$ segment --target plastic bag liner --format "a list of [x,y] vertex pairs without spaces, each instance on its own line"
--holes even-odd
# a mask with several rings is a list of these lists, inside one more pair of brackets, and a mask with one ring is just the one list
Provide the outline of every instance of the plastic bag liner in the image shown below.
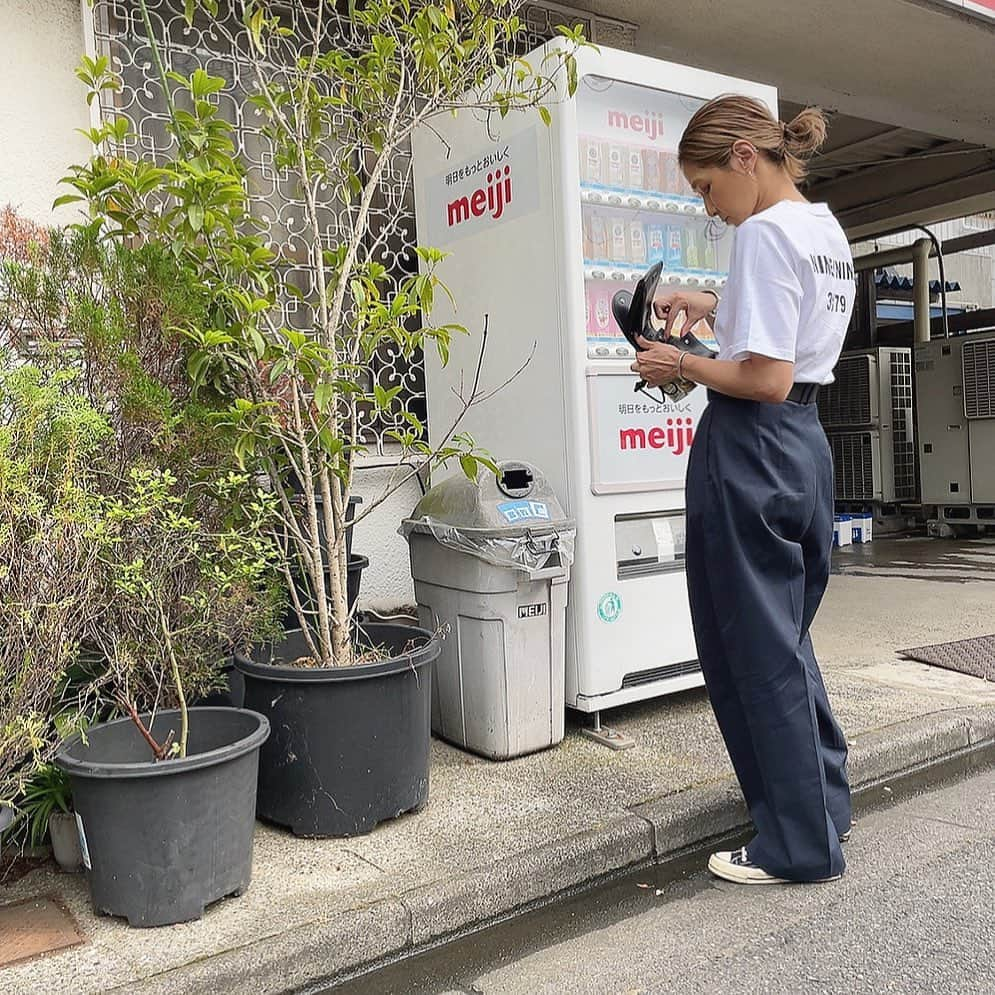
[[442,545],[482,560],[494,566],[520,570],[530,574],[540,571],[566,572],[573,562],[576,530],[574,521],[566,516],[542,473],[529,464],[517,461],[499,463],[499,475],[481,471],[476,482],[461,474],[453,475],[430,489],[419,502],[409,518],[402,522],[399,531],[406,539],[413,533],[430,534]]

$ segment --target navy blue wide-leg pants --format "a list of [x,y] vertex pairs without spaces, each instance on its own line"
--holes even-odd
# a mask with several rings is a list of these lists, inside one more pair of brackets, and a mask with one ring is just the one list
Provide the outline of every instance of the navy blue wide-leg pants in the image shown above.
[[850,828],[851,804],[846,769],[847,745],[830,707],[808,632],[829,578],[833,522],[833,481],[831,457],[815,404],[771,404],[739,400],[709,392],[710,401],[693,442],[687,472],[687,579],[698,653],[711,703],[757,832],[747,851],[751,860],[774,876],[803,882],[840,874],[846,866],[837,836]]

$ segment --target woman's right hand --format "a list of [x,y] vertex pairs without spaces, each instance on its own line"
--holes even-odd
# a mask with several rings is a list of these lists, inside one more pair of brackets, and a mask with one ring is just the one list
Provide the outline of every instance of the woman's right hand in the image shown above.
[[669,337],[673,332],[673,326],[680,314],[685,314],[685,326],[690,329],[700,320],[709,315],[716,305],[716,297],[708,292],[685,291],[675,291],[654,298],[654,311],[657,317],[665,321],[665,334]]

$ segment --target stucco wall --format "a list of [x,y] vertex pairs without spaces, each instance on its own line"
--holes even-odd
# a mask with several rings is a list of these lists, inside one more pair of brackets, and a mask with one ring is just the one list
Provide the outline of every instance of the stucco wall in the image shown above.
[[[410,572],[407,543],[397,532],[400,523],[413,509],[421,495],[417,481],[411,480],[406,483],[389,499],[356,525],[353,538],[353,552],[370,558],[370,566],[364,573],[360,597],[360,606],[384,611],[403,605],[414,605],[414,592]],[[391,469],[372,468],[356,470],[353,492],[368,502],[376,499],[390,483]]]
[[72,163],[83,161],[89,153],[90,143],[75,130],[90,126],[84,87],[73,74],[84,48],[80,0],[4,0],[0,5],[0,39],[4,39],[0,68],[0,204],[10,203],[22,214],[40,222],[67,221],[76,214],[71,205],[52,212],[51,205],[60,192],[58,182]]

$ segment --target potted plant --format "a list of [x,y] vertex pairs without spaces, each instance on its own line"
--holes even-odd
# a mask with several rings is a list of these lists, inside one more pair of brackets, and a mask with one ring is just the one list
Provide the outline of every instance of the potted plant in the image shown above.
[[[411,227],[391,205],[403,200],[409,168],[403,163],[412,133],[438,114],[536,109],[546,122],[562,71],[572,93],[577,77],[572,47],[557,49],[542,67],[507,57],[522,29],[515,2],[430,3],[388,0],[344,4],[299,0],[280,6],[252,0],[237,3],[254,75],[250,96],[224,95],[263,120],[260,138],[288,187],[297,191],[303,219],[290,246],[252,212],[245,173],[217,100],[227,83],[199,69],[184,77],[165,66],[145,0],[137,0],[170,114],[171,150],[155,163],[128,156],[129,123],[119,118],[91,131],[97,154],[66,178],[75,191],[60,200],[84,202],[94,223],[135,240],[162,240],[199,272],[214,298],[215,321],[182,325],[193,346],[188,372],[199,389],[231,398],[218,423],[236,435],[235,452],[245,467],[264,476],[276,508],[271,532],[297,626],[281,638],[238,656],[247,705],[268,714],[274,731],[260,759],[259,814],[305,835],[346,835],[369,830],[378,822],[424,805],[428,790],[431,670],[439,636],[420,629],[358,625],[349,600],[348,514],[357,464],[366,450],[362,425],[378,419],[397,448],[398,466],[381,492],[365,499],[355,523],[373,513],[416,473],[456,458],[469,476],[494,465],[454,423],[435,450],[425,440],[424,425],[397,385],[385,386],[371,376],[371,363],[385,349],[412,359],[422,347],[435,347],[445,360],[452,335],[467,333],[462,325],[433,326],[428,319],[435,294],[446,292],[435,271],[444,254],[416,242]],[[118,85],[105,59],[85,59],[79,73],[93,94]],[[188,17],[217,17],[214,0],[188,3]],[[463,411],[484,398],[478,375],[463,393]],[[407,274],[389,273],[384,261],[388,254],[406,264]],[[579,30],[561,29],[575,47],[584,43]],[[481,361],[488,333],[482,314]]]
[[[186,369],[190,348],[176,324],[210,318],[211,299],[194,270],[159,241],[128,245],[94,225],[48,232],[44,251],[4,259],[2,291],[3,366],[0,376],[0,520],[5,561],[0,569],[0,604],[8,635],[0,652],[9,681],[0,682],[0,771],[19,788],[31,770],[31,753],[45,760],[58,731],[66,732],[67,696],[102,697],[102,713],[117,711],[124,718],[95,724],[65,739],[56,762],[69,778],[95,907],[146,926],[198,917],[207,903],[244,889],[249,882],[258,751],[269,730],[265,717],[230,709],[187,708],[215,688],[233,642],[257,639],[273,630],[283,604],[273,585],[272,547],[265,536],[273,502],[242,473],[234,473],[228,438],[209,420],[212,399],[206,391],[194,400]],[[83,649],[96,652],[96,665],[81,666]]]
[[32,847],[40,847],[49,838],[55,861],[64,872],[76,872],[82,868],[82,858],[68,779],[60,769],[51,764],[42,764],[34,773],[25,785],[18,807],[25,822],[25,842]]
[[[109,679],[123,718],[94,726],[64,743],[55,762],[69,775],[92,898],[97,910],[126,917],[132,925],[153,926],[199,918],[208,903],[245,890],[250,880],[258,754],[270,730],[265,716],[234,708],[189,707],[188,698],[205,693],[217,681],[219,661],[229,640],[257,637],[263,619],[276,617],[276,606],[267,604],[268,552],[259,522],[250,517],[269,514],[269,500],[263,494],[251,505],[248,528],[216,528],[189,515],[169,471],[133,468],[116,493],[102,498],[93,531],[104,608],[90,635],[109,663]],[[237,478],[221,483],[221,498],[238,492],[245,482]]]

